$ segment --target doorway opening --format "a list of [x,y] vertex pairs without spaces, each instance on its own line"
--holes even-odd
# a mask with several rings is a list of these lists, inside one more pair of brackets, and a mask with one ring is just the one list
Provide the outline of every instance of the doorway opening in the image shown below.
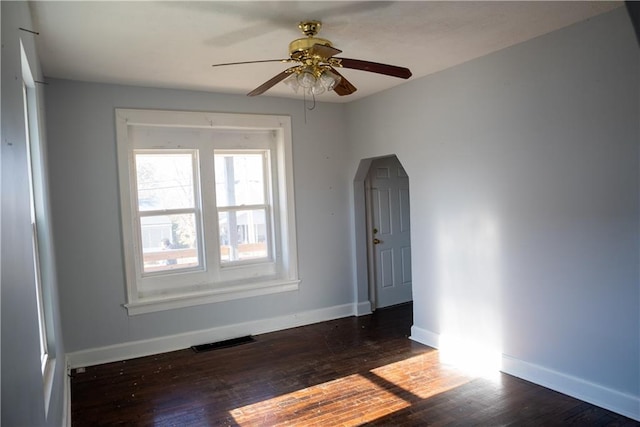
[[364,315],[378,308],[388,307],[412,301],[411,246],[410,235],[409,178],[399,159],[394,155],[361,160],[354,182],[354,200],[356,246],[357,294],[357,315]]

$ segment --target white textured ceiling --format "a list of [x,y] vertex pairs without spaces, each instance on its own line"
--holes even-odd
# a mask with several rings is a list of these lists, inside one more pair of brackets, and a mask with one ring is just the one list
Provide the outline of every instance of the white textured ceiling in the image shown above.
[[[322,21],[323,27],[318,36],[329,40],[344,53],[339,56],[409,67],[413,73],[413,79],[436,72],[623,6],[623,2],[572,1],[564,2],[524,1],[508,2],[404,1],[398,2],[326,1],[236,1],[230,2],[208,1],[127,1],[38,1],[31,4],[38,47],[45,76],[85,81],[200,90],[226,93],[245,94],[286,68],[288,64],[274,63],[211,67],[214,63],[287,58],[289,41],[303,36],[297,28],[298,21],[314,19]],[[334,93],[322,95],[319,100],[331,102],[348,102],[403,83],[401,79],[355,70],[342,69],[341,73],[359,89],[354,94],[340,98]],[[289,88],[280,83],[262,95],[296,97]]]

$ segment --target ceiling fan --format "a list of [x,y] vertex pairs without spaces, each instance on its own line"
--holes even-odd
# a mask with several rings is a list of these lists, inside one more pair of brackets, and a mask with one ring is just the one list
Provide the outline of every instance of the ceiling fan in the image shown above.
[[340,68],[347,68],[361,70],[406,79],[412,76],[411,71],[407,68],[367,61],[347,58],[338,58],[334,56],[343,52],[335,48],[329,40],[316,37],[322,25],[320,21],[307,21],[299,23],[298,27],[306,37],[296,39],[289,44],[289,52],[290,58],[284,59],[263,60],[216,64],[212,66],[221,66],[271,62],[295,63],[297,64],[281,72],[246,95],[251,96],[258,96],[282,81],[289,86],[297,93],[300,88],[307,94],[316,95],[332,90],[340,96],[345,96],[353,93],[358,89],[335,69]]

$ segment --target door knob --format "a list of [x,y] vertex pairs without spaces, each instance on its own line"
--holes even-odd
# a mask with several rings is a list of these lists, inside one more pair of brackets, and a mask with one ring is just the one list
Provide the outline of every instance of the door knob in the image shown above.
[[380,240],[376,238],[373,239],[373,244],[376,245],[381,243],[381,240]]

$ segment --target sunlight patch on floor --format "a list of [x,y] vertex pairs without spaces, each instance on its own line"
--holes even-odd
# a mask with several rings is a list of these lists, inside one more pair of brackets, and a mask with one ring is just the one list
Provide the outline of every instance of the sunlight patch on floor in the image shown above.
[[386,365],[372,370],[371,372],[388,382],[408,391],[417,398],[422,399],[426,399],[460,386],[467,383],[473,379],[453,370],[442,369],[438,362],[439,354],[435,351],[431,352]]
[[238,425],[245,426],[304,425],[312,422],[316,425],[329,425],[356,426],[386,416],[409,406],[408,402],[372,382],[357,373],[345,377],[290,393],[267,400],[231,410],[230,414]]

